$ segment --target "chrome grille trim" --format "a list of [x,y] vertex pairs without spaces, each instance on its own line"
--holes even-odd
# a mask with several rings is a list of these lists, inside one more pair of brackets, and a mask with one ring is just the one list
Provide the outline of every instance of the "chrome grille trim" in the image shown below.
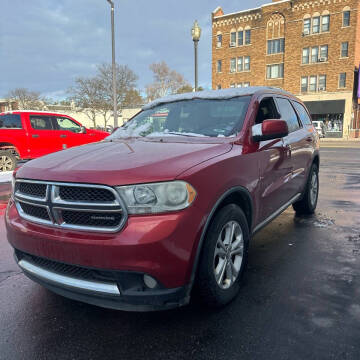
[[[25,182],[43,184],[47,185],[46,192],[46,198],[37,197],[22,193],[18,189],[14,195],[15,204],[20,216],[26,220],[39,224],[71,230],[99,232],[112,233],[120,231],[126,223],[128,216],[126,206],[116,190],[110,186],[78,183],[71,183],[51,182],[21,179],[16,179],[16,184],[19,182]],[[78,212],[111,213],[121,214],[120,223],[116,226],[108,226],[78,225],[65,222],[62,216],[62,211],[66,210]],[[99,189],[103,189],[111,192],[114,196],[115,200],[106,202],[85,201],[70,201],[61,199],[59,195],[59,189],[66,186]],[[35,217],[25,213],[21,207],[21,202],[34,206],[45,208],[47,209],[50,221]]]

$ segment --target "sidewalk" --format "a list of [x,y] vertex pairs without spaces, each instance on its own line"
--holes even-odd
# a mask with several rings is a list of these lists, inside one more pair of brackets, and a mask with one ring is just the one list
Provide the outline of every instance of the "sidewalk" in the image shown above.
[[338,142],[359,142],[360,144],[360,138],[346,138],[348,137],[340,138],[329,138],[325,137],[320,139],[321,142],[333,142],[331,141]]

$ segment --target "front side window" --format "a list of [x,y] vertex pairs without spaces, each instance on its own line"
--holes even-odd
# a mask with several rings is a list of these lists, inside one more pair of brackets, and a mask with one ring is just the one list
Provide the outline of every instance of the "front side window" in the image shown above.
[[296,110],[303,125],[311,125],[311,118],[310,118],[308,113],[302,104],[299,103],[295,101],[292,102]]
[[325,91],[326,89],[326,75],[319,75],[318,83],[319,89],[317,90],[321,91]]
[[322,20],[321,31],[324,32],[328,32],[330,29],[330,16],[328,15],[324,15],[323,17],[322,15]]
[[289,100],[282,98],[277,98],[276,100],[277,102],[281,118],[281,119],[286,121],[288,125],[289,131],[290,132],[296,131],[300,128],[297,116],[294,109],[290,103]]
[[238,46],[242,46],[244,43],[244,31],[240,30],[242,31],[238,31]]
[[309,18],[305,19],[304,18],[303,29],[303,35],[310,35],[311,29],[311,19]]
[[317,47],[312,47],[311,52],[311,61],[312,63],[316,63],[318,62],[319,54],[319,48]]
[[222,34],[218,34],[217,37],[217,47],[221,47],[222,45]]
[[305,64],[309,64],[309,60],[310,52],[309,48],[304,48],[302,52],[302,63]]
[[348,57],[348,42],[343,42],[341,45],[341,57]]
[[[142,111],[106,139],[112,140],[117,139],[137,137],[174,137],[179,136],[202,137],[227,137],[235,135],[242,128],[246,113],[250,102],[251,96],[244,96],[228,99],[200,99],[182,100],[174,102],[157,105],[151,108]],[[158,114],[162,115],[160,118]]]
[[247,45],[251,44],[251,30],[245,30],[245,45]]
[[21,118],[19,114],[6,114],[4,115],[0,115],[0,129],[22,129],[22,125]]
[[307,92],[308,90],[308,77],[302,77],[301,80],[301,92]]
[[217,60],[217,71],[219,74],[222,70],[222,61],[221,60]]
[[283,38],[279,39],[268,40],[267,45],[268,45],[267,50],[268,55],[273,54],[284,53],[284,51],[285,39]]
[[267,79],[270,79],[283,78],[284,68],[284,64],[275,64],[271,65],[268,65],[267,68]]
[[350,11],[344,11],[343,14],[343,27],[347,27],[350,26]]
[[346,73],[340,73],[339,80],[339,88],[346,88]]
[[316,91],[317,85],[317,76],[310,76],[309,81],[309,91],[314,92]]
[[230,37],[230,46],[232,47],[236,46],[236,32],[231,32]]
[[73,121],[67,118],[61,117],[57,117],[56,120],[59,130],[65,130],[70,131],[76,133],[80,133],[81,131],[81,126]]
[[51,117],[47,116],[31,115],[30,116],[30,123],[32,128],[36,130],[53,130],[52,122],[51,121]]
[[230,61],[230,72],[235,72],[236,70],[236,58],[231,58]]
[[319,33],[320,31],[320,17],[314,17],[312,20],[312,33],[315,34]]
[[237,71],[239,72],[243,71],[243,57],[239,57],[237,60]]
[[250,71],[250,58],[249,56],[245,56],[244,59],[244,71]]

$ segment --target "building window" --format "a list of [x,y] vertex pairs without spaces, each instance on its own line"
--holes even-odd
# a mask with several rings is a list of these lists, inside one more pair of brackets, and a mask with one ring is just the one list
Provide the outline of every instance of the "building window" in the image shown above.
[[233,84],[230,84],[230,88],[235,88],[235,83],[231,83]]
[[267,79],[272,79],[283,78],[284,72],[284,63],[280,64],[267,65]]
[[303,28],[303,35],[310,35],[311,31],[311,18],[306,18],[308,19],[304,19]]
[[346,73],[340,73],[339,78],[339,88],[346,88]]
[[322,45],[324,46],[320,46],[320,56],[319,61],[323,62],[328,60],[328,45]]
[[316,92],[317,88],[317,76],[310,76],[309,81],[309,91],[314,92]]
[[238,31],[238,46],[242,46],[244,43],[244,31],[242,30],[240,31]]
[[218,90],[221,89],[221,84],[218,84],[217,87]]
[[328,32],[330,29],[330,16],[328,15],[324,15],[322,16],[322,20],[321,31],[324,32]]
[[301,92],[307,92],[308,90],[308,77],[302,77],[301,80]]
[[245,30],[245,45],[247,45],[251,44],[251,30],[247,29],[249,30]]
[[222,60],[217,60],[217,71],[218,73],[222,72]]
[[216,38],[216,47],[219,48],[222,46],[222,34],[218,34]]
[[315,34],[319,33],[320,31],[320,17],[314,17],[312,20],[312,33]]
[[319,47],[312,47],[311,50],[311,61],[312,63],[316,63],[318,62],[319,54]]
[[235,47],[236,45],[236,32],[231,32],[230,35],[230,47]]
[[268,40],[267,43],[268,46],[267,51],[268,54],[273,54],[284,53],[285,39],[283,38],[280,39]]
[[348,42],[343,42],[341,45],[341,57],[348,57]]
[[239,72],[243,71],[243,57],[239,57],[237,60],[237,71]]
[[244,59],[244,71],[250,71],[250,58],[249,56],[245,56]]
[[350,11],[344,11],[343,14],[343,27],[347,27],[350,26]]
[[230,61],[230,71],[231,73],[236,72],[236,58],[231,58]]
[[304,48],[302,52],[302,64],[309,64],[309,60],[310,52],[309,48]]
[[326,91],[326,75],[319,75],[318,82],[318,90],[321,91]]
[[249,87],[250,86],[250,82],[244,82],[243,85],[243,87]]

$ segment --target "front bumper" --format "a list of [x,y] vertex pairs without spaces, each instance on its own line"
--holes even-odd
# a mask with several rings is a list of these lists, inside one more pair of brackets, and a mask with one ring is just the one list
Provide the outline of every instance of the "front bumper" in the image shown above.
[[143,286],[141,281],[143,274],[109,271],[104,271],[97,269],[90,269],[59,263],[27,254],[15,249],[14,258],[27,277],[54,292],[65,297],[106,308],[130,311],[147,311],[166,310],[186,305],[190,300],[188,288],[187,286],[171,289],[158,288],[151,290]]

